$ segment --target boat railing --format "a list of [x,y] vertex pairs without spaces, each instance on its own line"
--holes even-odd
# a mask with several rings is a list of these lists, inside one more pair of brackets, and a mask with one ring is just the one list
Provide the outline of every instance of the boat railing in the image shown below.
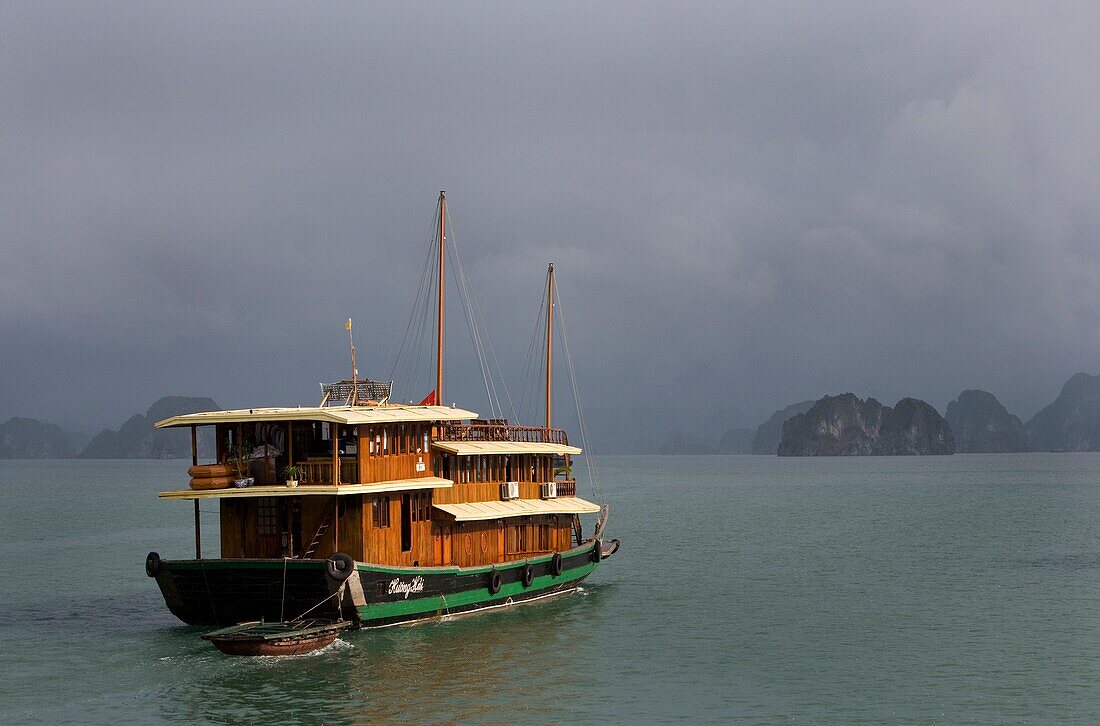
[[[301,485],[333,485],[333,461],[312,461],[298,462],[294,464],[299,468]],[[358,462],[354,460],[340,460],[340,483],[349,484],[358,482]]]
[[556,480],[556,495],[559,497],[576,497],[576,479],[569,479],[567,480]]
[[568,445],[568,434],[562,429],[494,423],[480,423],[478,424],[448,424],[443,427],[442,441],[476,441],[544,443],[563,445]]

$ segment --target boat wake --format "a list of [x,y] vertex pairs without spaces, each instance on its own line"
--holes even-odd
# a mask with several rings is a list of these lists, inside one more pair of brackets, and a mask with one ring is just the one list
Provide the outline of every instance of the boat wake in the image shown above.
[[330,644],[322,648],[306,653],[286,655],[265,655],[249,657],[247,660],[265,665],[276,665],[281,662],[322,656],[336,652],[356,648],[353,644],[338,638]]

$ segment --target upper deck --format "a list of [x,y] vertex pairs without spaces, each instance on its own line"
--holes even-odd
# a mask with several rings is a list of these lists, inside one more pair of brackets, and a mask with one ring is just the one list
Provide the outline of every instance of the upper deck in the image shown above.
[[222,423],[256,423],[286,421],[314,421],[352,426],[389,423],[452,422],[477,419],[478,413],[454,407],[379,404],[375,405],[296,407],[271,407],[202,412],[176,416],[157,422],[154,427],[162,428],[212,425]]
[[272,407],[200,412],[171,417],[154,424],[161,428],[213,426],[216,430],[215,462],[231,466],[238,477],[254,477],[256,486],[243,491],[232,489],[229,476],[212,488],[193,480],[191,488],[162,492],[161,498],[210,499],[253,497],[267,494],[267,488],[282,485],[281,473],[291,467],[302,486],[277,496],[341,495],[418,488],[419,479],[438,477],[435,487],[449,487],[453,478],[475,476],[466,472],[471,468],[497,468],[500,480],[519,479],[519,472],[537,468],[544,480],[553,479],[550,457],[581,454],[581,449],[569,445],[565,430],[512,424],[502,420],[477,420],[477,413],[456,407],[371,404],[304,407]]

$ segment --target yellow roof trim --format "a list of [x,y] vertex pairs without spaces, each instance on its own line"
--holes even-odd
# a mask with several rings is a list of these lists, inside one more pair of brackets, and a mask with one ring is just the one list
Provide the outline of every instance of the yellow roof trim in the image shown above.
[[576,455],[582,453],[582,449],[566,445],[549,443],[505,441],[501,442],[479,441],[436,441],[431,444],[436,449],[460,456],[506,454],[567,454]]
[[186,489],[158,493],[158,497],[163,499],[188,500],[269,497],[304,496],[316,495],[323,496],[344,496],[348,495],[382,493],[396,491],[451,488],[454,481],[437,477],[421,477],[412,479],[392,480],[367,484],[323,485],[316,485],[289,487],[282,485],[202,490]]
[[308,420],[335,423],[343,425],[363,425],[400,422],[458,421],[477,418],[478,413],[447,406],[419,406],[381,405],[374,406],[288,407],[275,407],[201,412],[176,416],[157,422],[154,427],[162,428],[223,423]]
[[489,501],[452,504],[433,504],[433,508],[442,512],[455,521],[479,521],[522,516],[541,515],[595,513],[600,511],[599,505],[577,497],[561,497],[563,498],[541,500],[522,499],[503,501]]

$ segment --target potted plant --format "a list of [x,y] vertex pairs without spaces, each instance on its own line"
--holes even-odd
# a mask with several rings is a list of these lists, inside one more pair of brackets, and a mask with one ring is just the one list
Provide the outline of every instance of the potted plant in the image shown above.
[[287,487],[297,487],[299,482],[300,471],[299,467],[292,465],[288,465],[283,470],[283,472]]
[[234,485],[239,488],[250,486],[254,480],[249,477],[249,470],[251,462],[251,452],[249,447],[243,444],[239,444],[234,446],[230,446],[227,452],[227,458],[229,458],[236,471],[238,478],[234,481]]

